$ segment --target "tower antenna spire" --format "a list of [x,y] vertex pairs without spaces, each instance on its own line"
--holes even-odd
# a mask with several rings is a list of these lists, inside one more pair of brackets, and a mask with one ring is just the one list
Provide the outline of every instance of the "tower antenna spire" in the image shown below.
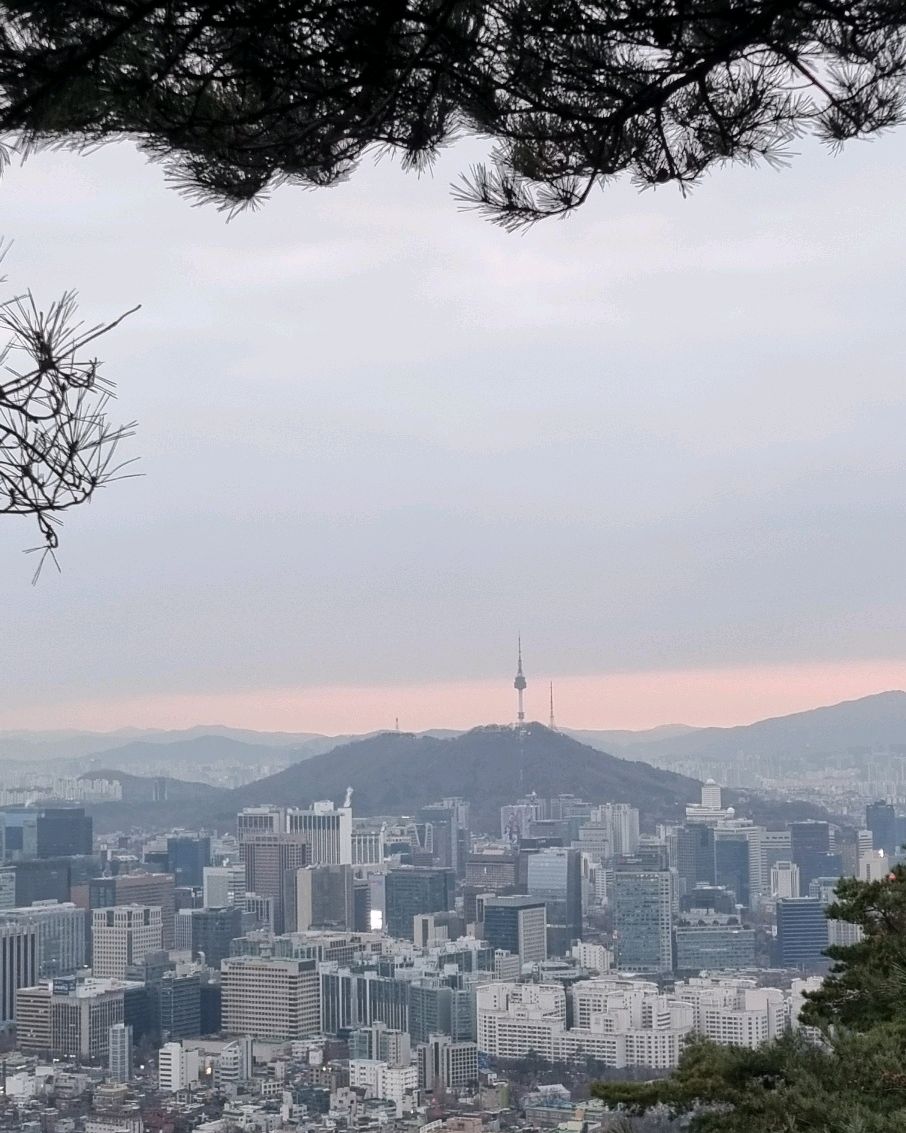
[[517,655],[517,670],[514,682],[514,688],[517,692],[517,725],[521,727],[524,723],[525,719],[524,704],[524,692],[527,686],[527,682],[523,670],[523,663],[521,645],[521,632],[518,636]]
[[553,682],[550,682],[550,704],[549,727],[550,731],[556,731],[555,715],[554,710],[554,703]]

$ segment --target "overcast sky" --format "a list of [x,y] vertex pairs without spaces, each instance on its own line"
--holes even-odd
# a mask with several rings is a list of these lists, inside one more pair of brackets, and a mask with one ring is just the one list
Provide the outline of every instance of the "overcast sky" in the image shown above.
[[112,486],[65,521],[60,558],[63,570],[30,587],[29,523],[0,518],[0,727],[177,726],[201,722],[313,730],[445,726],[510,718],[516,631],[524,635],[531,715],[546,718],[546,681],[554,679],[561,721],[581,727],[647,726],[667,721],[731,723],[906,684],[904,284],[906,132],[832,156],[811,145],[788,171],[732,169],[711,177],[685,202],[671,189],[639,194],[627,184],[603,192],[575,216],[514,237],[457,208],[447,186],[475,149],[458,147],[423,181],[384,161],[332,191],[282,190],[259,211],[227,222],[214,208],[192,208],[128,145],[81,157],[47,153],[7,172],[0,183],[10,291],[31,286],[40,302],[77,286],[87,320],[108,318],[141,301],[143,309],[100,344],[108,375],[119,382],[118,414],[141,422],[129,451],[144,477]]

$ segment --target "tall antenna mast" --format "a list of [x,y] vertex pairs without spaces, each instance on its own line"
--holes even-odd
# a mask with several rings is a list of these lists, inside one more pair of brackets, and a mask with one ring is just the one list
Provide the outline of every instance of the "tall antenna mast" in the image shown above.
[[551,681],[550,686],[550,704],[549,727],[551,731],[556,731],[554,708],[554,703],[553,684]]
[[517,665],[517,671],[514,683],[514,688],[517,692],[517,725],[522,726],[525,720],[524,703],[524,691],[528,685],[523,670],[523,664],[521,648],[521,633],[518,638]]

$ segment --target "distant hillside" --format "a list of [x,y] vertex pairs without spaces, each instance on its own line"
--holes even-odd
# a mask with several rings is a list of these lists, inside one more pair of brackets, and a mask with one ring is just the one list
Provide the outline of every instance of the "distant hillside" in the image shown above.
[[521,732],[505,727],[482,727],[450,739],[391,732],[340,747],[230,793],[237,807],[277,801],[297,804],[322,798],[340,799],[348,786],[354,787],[354,810],[358,815],[413,813],[418,807],[442,797],[460,795],[471,800],[474,828],[499,831],[499,807],[532,790],[546,798],[565,791],[595,800],[629,801],[649,817],[676,817],[684,804],[699,797],[699,783],[686,777],[602,753],[534,723]]
[[633,756],[661,763],[696,758],[705,758],[743,761],[747,756],[800,758],[877,747],[900,746],[906,750],[906,691],[890,691],[847,702],[730,728],[703,728],[684,735],[654,738],[631,746]]
[[148,768],[162,766],[178,768],[181,773],[191,775],[193,767],[211,763],[236,764],[256,767],[262,764],[274,766],[305,757],[304,751],[260,744],[253,744],[224,736],[202,735],[192,738],[160,743],[141,739],[94,755],[71,761],[81,769],[94,771],[96,765],[149,774]]

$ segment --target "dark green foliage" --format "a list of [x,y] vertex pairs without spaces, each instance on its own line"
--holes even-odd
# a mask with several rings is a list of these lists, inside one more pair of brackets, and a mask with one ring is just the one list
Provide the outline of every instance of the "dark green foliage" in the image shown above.
[[601,183],[626,172],[642,184],[693,183],[710,167],[728,161],[783,160],[791,140],[806,130],[834,143],[875,133],[901,120],[906,59],[906,8],[897,0],[794,2],[790,0],[617,0],[611,3],[453,0],[180,0],[8,0],[0,10],[0,130],[29,144],[92,144],[126,134],[136,138],[188,190],[231,207],[248,203],[282,180],[318,186],[345,178],[368,147],[389,147],[418,167],[463,129],[489,138],[496,144],[490,166],[475,168],[461,188],[461,196],[510,228],[575,208]]
[[836,964],[820,992],[810,997],[802,1020],[821,1030],[820,1042],[794,1035],[752,1051],[699,1041],[686,1048],[676,1073],[664,1081],[645,1084],[598,1084],[594,1093],[635,1113],[665,1105],[673,1114],[691,1114],[691,1133],[900,1133],[906,1128],[906,870],[897,866],[887,880],[869,883],[846,879],[838,887],[838,900],[828,915],[862,926],[866,938],[855,946],[830,949]]

